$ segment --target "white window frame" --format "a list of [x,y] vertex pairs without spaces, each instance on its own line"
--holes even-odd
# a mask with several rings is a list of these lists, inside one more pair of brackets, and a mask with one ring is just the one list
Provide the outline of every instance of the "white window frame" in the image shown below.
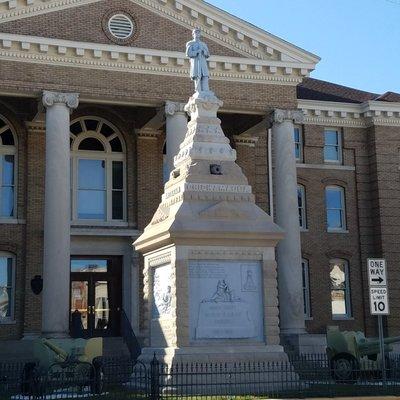
[[[340,263],[344,263],[345,275],[345,290],[344,288],[345,296],[345,300],[346,314],[334,314],[331,310],[333,320],[350,319],[352,318],[351,295],[350,277],[349,268],[349,262],[344,259],[336,258],[338,259],[331,259],[329,262],[329,280],[331,271],[333,265]],[[330,293],[331,309],[332,311],[332,291],[338,289],[333,289],[330,280]]]
[[[295,147],[294,149],[296,162],[301,163],[303,162],[303,145],[304,147],[303,140],[303,134],[302,127],[300,126],[295,125],[294,127],[293,134],[294,145]],[[295,130],[298,130],[299,132],[299,141],[297,142],[296,143],[295,136]],[[299,157],[296,157],[296,146],[300,147],[299,148]]]
[[[73,141],[71,148],[71,214],[72,224],[77,225],[95,225],[102,226],[106,225],[121,226],[127,226],[127,195],[126,148],[122,136],[114,125],[108,121],[98,117],[88,116],[84,116],[71,122],[71,126],[80,120],[84,131],[77,136],[71,133],[71,137]],[[101,160],[105,162],[106,211],[106,219],[82,219],[78,218],[78,168],[80,159],[91,160]],[[121,161],[123,165],[123,219],[112,219],[112,165],[113,161]],[[105,151],[101,151],[79,150],[80,143],[87,138],[94,138],[98,140],[103,144]],[[97,132],[91,131],[86,131],[84,120],[95,120],[99,121]],[[114,137],[118,137],[122,146],[122,152],[112,152],[110,142]],[[112,136],[107,137],[99,133],[103,123],[108,124],[115,132]]]
[[[306,190],[304,185],[298,183],[297,188],[298,193],[301,192],[302,206],[298,207],[299,213],[299,221],[300,229],[303,230],[307,230],[307,214],[306,195]],[[300,221],[300,212],[301,214],[303,224],[301,226]]]
[[[0,188],[2,188],[2,178],[3,174],[2,167],[2,160],[3,156],[10,155],[14,155],[14,195],[14,205],[13,209],[14,211],[12,216],[2,216],[0,213],[0,224],[9,221],[13,221],[17,219],[17,187],[18,189],[17,180],[17,168],[18,164],[17,153],[17,148],[18,144],[17,141],[17,137],[14,130],[12,126],[7,119],[0,115],[0,119],[5,122],[5,126],[0,129],[0,134],[4,132],[9,129],[11,130],[13,136],[14,142],[14,146],[6,145],[2,145],[0,140]],[[1,209],[1,204],[2,198],[0,194],[0,211]]]
[[16,290],[15,286],[16,282],[16,257],[13,253],[5,252],[0,251],[0,257],[12,258],[12,270],[11,274],[12,274],[11,280],[12,286],[11,291],[10,316],[3,318],[0,317],[0,325],[2,324],[13,323],[15,320],[15,298]]
[[310,319],[312,318],[311,307],[311,297],[310,286],[309,265],[309,261],[303,257],[302,262],[302,286],[303,290],[304,308],[305,313],[304,315],[305,319]]
[[[328,164],[342,164],[343,157],[342,134],[341,130],[337,128],[325,128],[324,131],[324,145],[323,152],[324,162]],[[327,147],[338,147],[338,160],[327,160],[325,157],[325,148]],[[327,145],[326,142],[326,132],[336,132],[338,140],[338,144],[336,145]]]
[[[325,187],[325,214],[326,220],[327,232],[347,232],[347,226],[346,207],[346,203],[345,188],[335,185],[330,185]],[[328,209],[327,202],[327,194],[328,190],[331,190],[340,191],[341,195],[341,198],[342,208],[330,208]],[[339,228],[333,228],[329,227],[328,222],[328,210],[336,210],[341,210],[341,227]]]

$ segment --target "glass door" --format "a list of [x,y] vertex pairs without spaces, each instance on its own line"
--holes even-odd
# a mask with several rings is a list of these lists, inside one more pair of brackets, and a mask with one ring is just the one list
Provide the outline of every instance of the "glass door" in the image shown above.
[[120,320],[122,300],[121,281],[121,261],[117,258],[112,258],[103,260],[85,259],[71,259],[70,329],[72,337],[94,337],[119,336],[120,332]]
[[110,295],[109,284],[111,283],[105,280],[103,281],[94,281],[93,283],[94,299],[93,312],[92,316],[94,320],[93,321],[93,329],[95,332],[95,336],[103,336],[108,333],[111,327],[110,324]]
[[82,336],[86,337],[88,335],[89,323],[89,316],[91,308],[89,301],[89,280],[72,280],[71,283],[71,319],[70,323],[72,336],[80,337]]

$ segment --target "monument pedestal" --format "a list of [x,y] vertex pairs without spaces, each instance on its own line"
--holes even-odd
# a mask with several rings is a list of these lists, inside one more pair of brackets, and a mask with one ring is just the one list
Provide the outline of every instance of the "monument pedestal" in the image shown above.
[[191,117],[185,138],[174,161],[174,168],[166,185],[162,200],[151,222],[134,244],[136,249],[144,254],[144,295],[146,303],[145,321],[148,347],[143,350],[143,359],[152,358],[154,352],[160,356],[160,360],[168,363],[179,362],[280,361],[287,359],[280,342],[277,279],[275,248],[279,240],[283,239],[283,232],[262,209],[257,206],[250,186],[240,167],[236,163],[236,153],[231,147],[221,128],[217,112],[222,103],[212,92],[200,92],[192,97],[186,107]]

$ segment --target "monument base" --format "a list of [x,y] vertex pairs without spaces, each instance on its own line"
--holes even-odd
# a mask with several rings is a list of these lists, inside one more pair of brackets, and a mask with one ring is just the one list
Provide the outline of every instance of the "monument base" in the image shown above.
[[304,354],[325,354],[326,350],[326,335],[319,335],[306,333],[296,334],[289,334],[281,333],[280,338],[286,353],[296,356]]
[[288,362],[288,357],[284,350],[283,346],[277,345],[272,345],[255,344],[251,345],[213,346],[197,346],[178,348],[154,348],[150,347],[142,349],[142,353],[139,360],[147,364],[153,359],[155,354],[158,361],[169,365],[177,363],[213,363],[274,362]]
[[233,346],[174,348],[159,349],[155,348],[144,348],[140,360],[146,364],[150,364],[154,357],[162,364],[159,368],[162,373],[160,377],[163,387],[163,393],[173,395],[227,395],[231,396],[248,394],[249,386],[260,393],[278,392],[286,390],[292,385],[297,385],[299,378],[281,345],[259,345],[255,344],[246,346]]

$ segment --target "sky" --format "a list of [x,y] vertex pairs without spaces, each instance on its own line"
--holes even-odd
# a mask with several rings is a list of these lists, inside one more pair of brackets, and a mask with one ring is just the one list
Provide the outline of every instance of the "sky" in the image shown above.
[[247,21],[293,44],[319,56],[321,60],[312,74],[312,77],[379,94],[389,91],[400,92],[400,0],[206,0],[210,3]]

